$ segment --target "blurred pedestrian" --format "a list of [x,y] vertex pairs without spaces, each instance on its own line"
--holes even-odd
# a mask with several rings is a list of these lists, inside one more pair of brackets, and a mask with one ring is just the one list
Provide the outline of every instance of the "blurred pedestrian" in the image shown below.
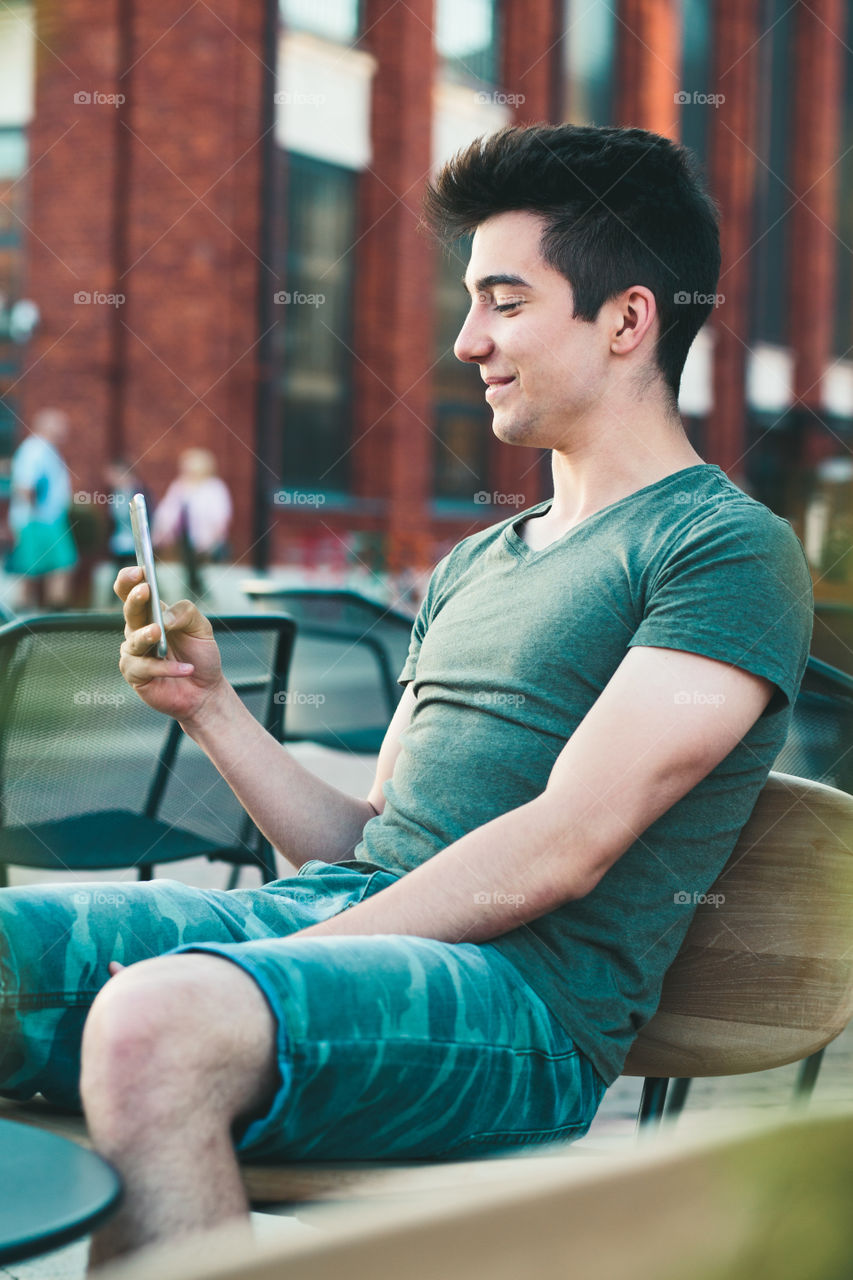
[[178,550],[184,567],[189,595],[198,598],[206,592],[201,570],[203,564],[222,559],[227,550],[227,538],[233,510],[228,487],[218,475],[215,457],[211,451],[203,448],[191,448],[182,452],[179,458],[179,474],[171,484],[154,514],[152,525],[152,537],[155,547],[172,547]]
[[108,546],[116,572],[123,567],[136,564],[135,547],[130,516],[130,499],[136,492],[142,492],[148,500],[148,495],[136,476],[133,466],[127,459],[119,458],[109,463],[105,469],[104,474],[109,493],[110,527]]
[[68,607],[71,587],[71,571],[77,563],[78,555],[70,524],[71,488],[69,473],[60,451],[68,435],[69,422],[67,414],[58,409],[44,408],[34,414],[30,433],[19,446],[12,458],[9,523],[14,541],[6,568],[23,577],[22,605],[26,608],[64,609]]

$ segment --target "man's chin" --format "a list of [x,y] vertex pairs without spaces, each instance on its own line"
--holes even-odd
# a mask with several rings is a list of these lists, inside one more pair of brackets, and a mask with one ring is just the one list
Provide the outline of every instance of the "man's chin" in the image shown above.
[[520,446],[541,447],[535,438],[535,429],[534,424],[503,416],[496,412],[493,416],[492,430],[495,437],[503,443]]

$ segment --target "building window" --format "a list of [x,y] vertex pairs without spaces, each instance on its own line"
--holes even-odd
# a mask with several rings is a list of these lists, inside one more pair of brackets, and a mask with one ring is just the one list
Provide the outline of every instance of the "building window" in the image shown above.
[[436,435],[434,457],[435,478],[434,493],[438,506],[475,503],[475,495],[487,488],[488,458],[491,439],[491,413],[484,399],[484,388],[477,367],[459,361],[453,353],[453,345],[467,314],[469,301],[461,282],[470,254],[471,236],[465,236],[448,249],[440,249],[436,272],[437,362],[433,369]]
[[360,0],[280,0],[280,12],[283,25],[288,29],[308,32],[338,43],[349,44],[357,38],[360,30]]
[[793,206],[790,166],[790,116],[793,100],[791,91],[793,66],[792,11],[785,0],[768,0],[763,28],[767,33],[758,45],[759,122],[753,233],[750,257],[753,308],[750,343],[763,342],[783,346],[789,341],[786,320],[789,310],[786,289],[789,272],[788,238],[789,230],[788,214]]
[[613,121],[613,74],[616,28],[616,7],[608,4],[591,4],[586,0],[564,0],[564,25],[563,44],[565,96],[564,113],[566,121],[577,124],[610,125]]
[[441,61],[441,75],[445,79],[461,83],[483,83],[495,85],[499,82],[498,6],[495,0],[436,0],[436,45]]
[[286,485],[343,496],[349,488],[349,454],[352,438],[352,325],[356,176],[347,170],[296,154],[281,152],[284,175],[286,220],[282,232],[285,247],[279,345],[281,374],[279,383],[284,424],[282,478]]

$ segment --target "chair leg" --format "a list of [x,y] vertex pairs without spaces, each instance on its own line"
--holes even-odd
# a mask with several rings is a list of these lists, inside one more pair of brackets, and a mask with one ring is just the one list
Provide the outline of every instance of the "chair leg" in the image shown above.
[[672,1081],[672,1088],[669,1094],[666,1114],[668,1119],[677,1117],[683,1109],[691,1082],[691,1078],[677,1078]]
[[794,1096],[791,1104],[805,1106],[811,1098],[820,1069],[825,1049],[822,1048],[802,1061],[795,1086]]
[[6,863],[0,863],[0,888],[8,887],[8,869]]
[[151,881],[153,874],[153,864],[144,864],[139,867],[138,874],[138,881]]
[[663,1116],[669,1078],[645,1077],[638,1116],[637,1132],[659,1126]]
[[226,887],[229,891],[236,888],[238,884],[241,871],[241,864],[237,863],[233,863],[231,869]]

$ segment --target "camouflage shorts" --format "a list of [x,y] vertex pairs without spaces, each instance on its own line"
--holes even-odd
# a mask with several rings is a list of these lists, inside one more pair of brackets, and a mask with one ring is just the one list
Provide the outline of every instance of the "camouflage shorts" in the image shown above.
[[584,1135],[604,1094],[605,1083],[546,1006],[499,951],[488,944],[453,944],[402,935],[300,938],[286,936],[346,909],[393,882],[392,874],[364,865],[305,863],[297,875],[253,889],[216,890],[195,888],[171,879],[15,887],[0,890],[0,1095],[26,1099],[38,1092],[55,1102],[79,1109],[80,1044],[84,1020],[113,960],[128,964],[167,953],[205,950],[233,961],[258,982],[276,1018],[281,1085],[267,1115],[250,1121],[233,1134],[237,1150],[259,1160],[449,1157]]

